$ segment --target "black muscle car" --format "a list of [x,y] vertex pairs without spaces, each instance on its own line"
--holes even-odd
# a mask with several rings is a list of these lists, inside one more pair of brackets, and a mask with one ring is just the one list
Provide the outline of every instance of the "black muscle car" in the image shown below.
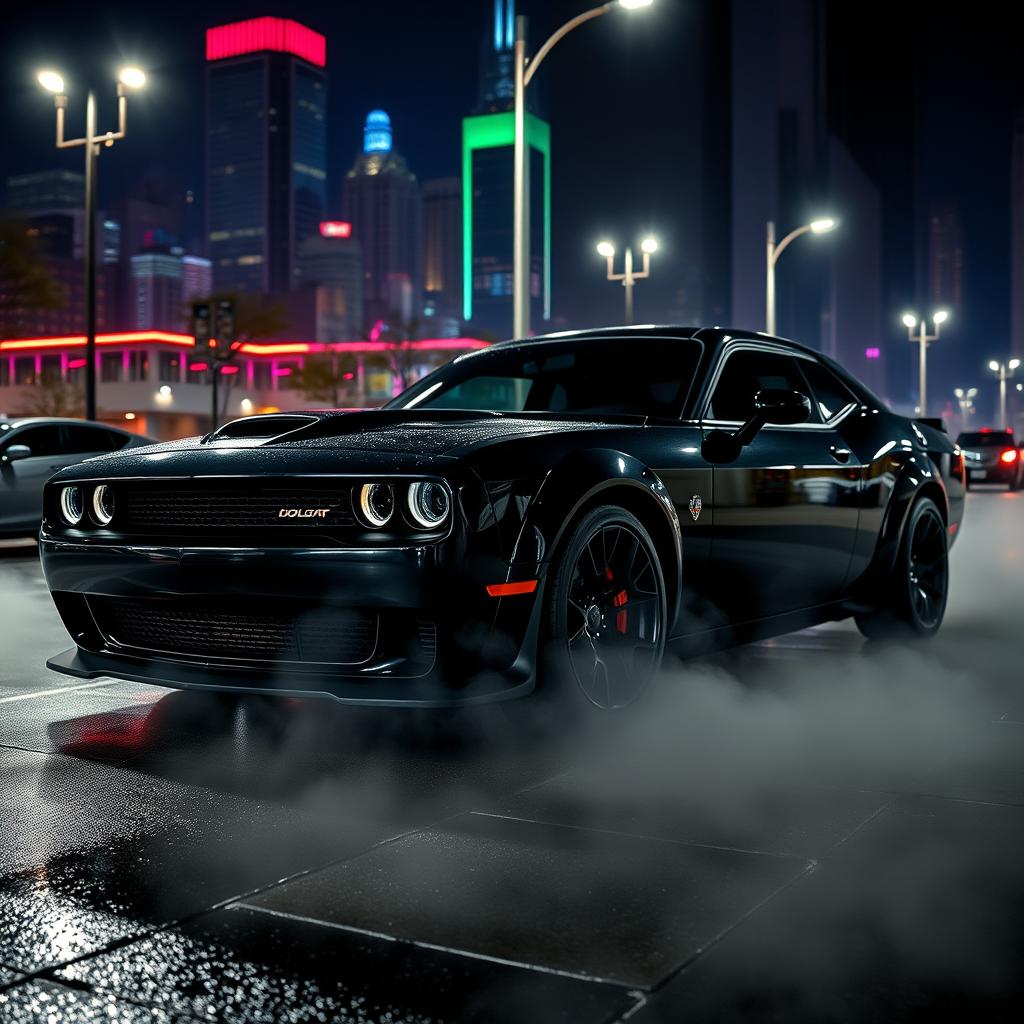
[[837,364],[797,344],[743,331],[647,327],[605,329],[505,343],[454,360],[378,410],[267,415],[234,421],[207,436],[99,458],[56,475],[47,485],[40,548],[46,580],[75,647],[49,660],[50,668],[79,677],[108,675],[178,687],[322,695],[357,704],[442,706],[541,694],[605,709],[632,703],[658,669],[667,646],[684,654],[761,638],[852,614],[863,633],[929,636],[942,623],[948,584],[947,552],[962,521],[965,488],[963,456],[944,432],[894,414]]

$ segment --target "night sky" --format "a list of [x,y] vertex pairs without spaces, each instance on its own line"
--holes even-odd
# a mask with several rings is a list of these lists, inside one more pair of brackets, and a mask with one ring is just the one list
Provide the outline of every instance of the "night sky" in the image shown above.
[[[80,122],[82,89],[93,83],[100,93],[101,128],[114,126],[113,80],[120,63],[135,62],[149,71],[150,87],[130,103],[129,137],[100,159],[100,201],[117,196],[147,171],[165,174],[202,195],[204,29],[211,24],[269,13],[294,17],[328,36],[330,198],[337,211],[341,180],[356,154],[366,111],[380,106],[392,114],[396,145],[420,179],[459,173],[460,120],[476,102],[479,50],[491,6],[486,0],[268,5],[248,2],[148,4],[121,2],[23,7],[0,41],[5,93],[0,128],[9,143],[0,155],[0,176],[56,166],[79,169],[79,151],[57,155],[52,147],[52,102],[35,84],[35,71],[46,64],[63,70],[72,93],[71,130]],[[915,251],[923,256],[922,215],[930,198],[951,197],[959,204],[964,224],[966,301],[949,344],[934,351],[936,372],[958,383],[981,383],[964,376],[1007,350],[1009,329],[1009,118],[1022,95],[1020,62],[1005,7],[960,4],[956,14],[938,16],[936,4],[831,1],[831,112],[857,158],[882,190],[885,213],[885,308],[892,313],[894,346],[904,334],[897,317],[915,298]],[[655,230],[664,244],[652,280],[637,287],[638,317],[662,320],[680,287],[679,258],[696,236],[695,212],[679,197],[700,156],[701,92],[710,75],[729,73],[725,55],[710,26],[725,25],[726,0],[658,0],[649,12],[609,15],[567,37],[538,76],[539,96],[553,127],[555,311],[593,323],[620,319],[621,290],[606,283],[593,244],[605,233],[625,243]],[[586,0],[536,1],[525,6],[534,40],[587,6]],[[905,374],[898,354],[890,372]]]

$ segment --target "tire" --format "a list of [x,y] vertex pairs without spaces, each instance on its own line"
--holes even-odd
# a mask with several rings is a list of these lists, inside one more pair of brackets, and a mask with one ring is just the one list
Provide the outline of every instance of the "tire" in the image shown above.
[[539,664],[539,693],[579,713],[621,710],[637,701],[657,673],[664,654],[667,626],[666,586],[654,543],[639,518],[618,506],[603,505],[583,515],[559,550],[545,589]]
[[946,606],[949,576],[948,557],[948,537],[945,522],[937,505],[929,498],[920,496],[911,508],[892,570],[881,586],[878,605],[872,612],[855,616],[856,625],[862,634],[870,639],[927,638],[933,636],[941,626]]

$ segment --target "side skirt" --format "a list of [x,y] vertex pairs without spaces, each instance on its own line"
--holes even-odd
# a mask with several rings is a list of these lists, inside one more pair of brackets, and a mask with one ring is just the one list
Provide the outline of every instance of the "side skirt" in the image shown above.
[[837,621],[848,617],[853,613],[845,602],[834,602],[828,604],[772,616],[737,624],[731,624],[700,632],[669,639],[667,647],[680,657],[693,657],[787,634],[829,621]]

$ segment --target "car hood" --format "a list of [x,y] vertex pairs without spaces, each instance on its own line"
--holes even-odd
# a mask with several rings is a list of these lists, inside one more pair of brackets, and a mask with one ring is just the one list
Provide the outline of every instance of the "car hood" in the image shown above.
[[[604,429],[614,424],[611,420],[541,414],[529,417],[458,411],[374,410],[370,411],[285,414],[234,421],[212,435],[172,441],[101,457],[59,475],[63,477],[229,475],[364,471],[396,472],[421,470],[432,464],[447,463],[498,443],[547,435]],[[639,417],[618,417],[614,422],[640,425]]]

